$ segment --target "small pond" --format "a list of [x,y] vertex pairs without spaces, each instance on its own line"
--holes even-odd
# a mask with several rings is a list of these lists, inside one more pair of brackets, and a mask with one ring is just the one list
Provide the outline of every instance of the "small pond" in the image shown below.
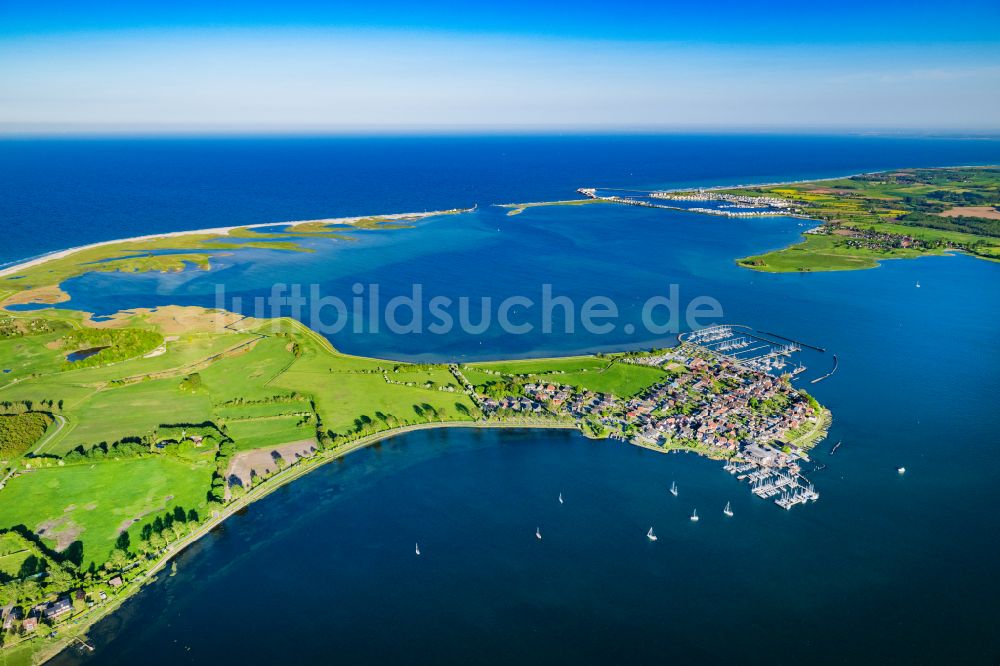
[[67,355],[66,359],[71,362],[77,362],[88,358],[109,347],[107,346],[99,346],[75,351]]

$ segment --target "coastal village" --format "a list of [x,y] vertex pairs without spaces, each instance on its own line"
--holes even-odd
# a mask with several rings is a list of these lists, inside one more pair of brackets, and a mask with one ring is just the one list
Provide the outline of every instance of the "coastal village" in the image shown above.
[[[563,420],[575,423],[584,433],[596,437],[609,437],[656,450],[684,450],[726,461],[725,469],[750,483],[752,492],[785,508],[818,499],[818,492],[802,474],[802,464],[809,461],[807,449],[825,436],[830,416],[811,396],[792,387],[789,372],[778,376],[760,369],[760,363],[747,363],[689,341],[676,348],[645,354],[632,354],[615,357],[608,362],[653,366],[664,370],[664,379],[634,396],[626,398],[584,389],[560,382],[558,373],[549,375],[497,375],[500,380],[477,388],[476,397],[487,419],[505,420],[517,417],[536,420]],[[783,345],[775,355],[789,355],[795,347]],[[496,395],[495,386],[504,385],[507,395]]]

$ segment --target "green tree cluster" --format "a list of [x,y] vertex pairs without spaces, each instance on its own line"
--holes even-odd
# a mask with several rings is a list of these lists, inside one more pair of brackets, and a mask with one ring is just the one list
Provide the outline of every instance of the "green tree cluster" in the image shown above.
[[76,361],[66,361],[62,369],[69,369],[87,367],[95,367],[128,359],[148,353],[163,344],[163,336],[156,332],[137,328],[111,329],[82,328],[69,331],[62,339],[64,349],[71,350],[104,347],[98,353]]
[[6,415],[0,415],[0,459],[10,459],[22,455],[28,451],[32,445],[42,437],[52,421],[52,417],[48,414],[41,412],[23,412],[18,414]]

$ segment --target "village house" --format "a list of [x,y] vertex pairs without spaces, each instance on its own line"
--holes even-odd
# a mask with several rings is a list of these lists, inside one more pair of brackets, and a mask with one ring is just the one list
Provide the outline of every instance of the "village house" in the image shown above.
[[43,611],[43,617],[48,620],[52,620],[72,611],[72,602],[67,596],[49,604]]

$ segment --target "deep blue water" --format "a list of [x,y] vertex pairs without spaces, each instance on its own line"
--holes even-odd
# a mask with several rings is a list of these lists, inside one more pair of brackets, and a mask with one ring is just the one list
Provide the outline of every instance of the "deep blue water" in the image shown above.
[[[1000,388],[998,265],[962,256],[888,262],[874,271],[769,276],[740,270],[732,258],[787,244],[802,231],[795,220],[727,220],[632,208],[593,206],[534,210],[512,218],[485,206],[473,215],[426,220],[413,229],[361,233],[355,242],[320,241],[311,254],[251,250],[217,258],[216,270],[165,275],[89,274],[68,283],[72,305],[97,312],[149,303],[213,304],[216,282],[251,296],[262,293],[275,281],[316,280],[331,294],[347,295],[353,282],[379,282],[386,299],[421,281],[428,293],[473,297],[536,294],[543,281],[576,300],[597,294],[612,296],[624,312],[615,332],[605,335],[445,335],[335,334],[331,339],[345,351],[402,358],[454,359],[562,353],[663,343],[668,336],[624,333],[624,323],[638,323],[635,303],[677,283],[683,301],[705,294],[721,302],[726,318],[826,347],[841,358],[836,375],[808,388],[835,413],[830,439],[817,449],[819,502],[787,512],[754,497],[715,463],[689,456],[658,454],[611,442],[590,442],[573,433],[455,430],[407,435],[327,466],[258,503],[179,557],[177,576],[165,576],[94,630],[97,663],[374,662],[458,663],[675,661],[680,662],[995,662],[1000,656],[994,542],[1000,529],[995,396]],[[404,166],[359,157],[369,170],[337,204],[319,210],[294,178],[315,184],[321,177],[288,155],[327,154],[306,142],[203,143],[203,164],[226,165],[237,151],[242,163],[201,172],[206,182],[178,206],[197,218],[193,201],[217,189],[248,222],[563,196],[582,184],[630,186],[801,177],[898,165],[1000,161],[998,143],[865,139],[666,137],[644,146],[639,139],[426,140],[409,181],[386,185]],[[166,190],[186,191],[181,156],[196,154],[196,143],[93,144],[94,160],[134,183],[137,170],[121,168],[158,151],[174,155],[159,171]],[[86,150],[81,144],[17,145],[25,153]],[[133,206],[112,177],[90,185]],[[404,150],[380,139],[367,145],[371,156]],[[503,141],[519,169],[496,166]],[[40,225],[56,207],[46,201],[31,220]],[[166,212],[150,209],[144,219],[170,226]],[[281,172],[289,186],[272,190],[269,176]],[[465,169],[455,169],[455,150],[470,156]],[[652,545],[643,536],[651,524],[661,539]],[[201,217],[192,227],[233,221]],[[681,486],[678,499],[665,492],[673,479]],[[245,177],[244,193],[223,186]],[[726,501],[734,503],[732,520],[720,513]],[[686,518],[696,506],[703,519],[694,525]],[[252,179],[247,163],[265,163]]]
[[407,137],[378,138],[74,140],[0,140],[0,222],[5,233],[0,248],[0,264],[84,243],[166,231],[347,215],[446,209],[467,205],[566,198],[583,186],[628,187],[701,185],[829,176],[883,168],[993,162],[1000,160],[1000,142],[984,140],[857,137],[669,135],[665,136]]

